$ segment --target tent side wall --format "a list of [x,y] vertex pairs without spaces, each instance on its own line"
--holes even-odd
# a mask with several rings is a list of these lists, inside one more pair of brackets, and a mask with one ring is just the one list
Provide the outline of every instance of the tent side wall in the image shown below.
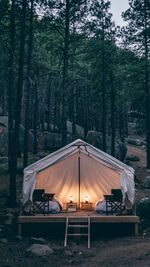
[[[63,204],[64,208],[66,203],[70,200],[70,196],[72,196],[74,201],[79,204],[78,201],[85,202],[85,196],[88,196],[89,200],[94,204],[99,201],[103,199],[105,194],[111,194],[111,188],[120,188],[121,186],[120,177],[120,173],[115,171],[112,169],[107,167],[101,163],[95,160],[91,157],[81,152],[73,155],[61,161],[56,164],[37,173],[36,179],[36,183],[35,187],[40,189],[44,188],[47,193],[55,193],[56,198]],[[80,156],[80,176],[79,178],[78,165],[78,160]]]
[[80,153],[80,173],[81,185],[80,183],[81,202],[87,193],[93,203],[102,199],[104,194],[110,194],[112,188],[121,188],[124,194],[127,193],[130,202],[134,203],[134,169],[128,166],[102,151],[99,150],[81,140],[76,140],[70,144],[29,166],[24,170],[23,191],[23,203],[32,198],[32,195],[34,188],[45,188],[46,192],[55,193],[59,200],[65,203],[69,201],[70,196],[74,195],[74,201],[78,202],[79,198],[79,182],[78,159]]
[[44,188],[47,193],[55,193],[55,198],[57,198],[61,203],[65,203],[69,202],[70,198],[70,196],[74,196],[74,201],[77,202],[78,200],[78,165],[77,156],[73,155],[63,160],[50,167],[43,170],[37,173],[36,177],[36,181],[35,188],[41,189]]

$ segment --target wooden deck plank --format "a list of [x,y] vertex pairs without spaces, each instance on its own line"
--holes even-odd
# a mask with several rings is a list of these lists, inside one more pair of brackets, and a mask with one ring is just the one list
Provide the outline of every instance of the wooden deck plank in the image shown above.
[[24,224],[37,223],[66,223],[66,218],[69,217],[72,223],[83,223],[88,220],[87,219],[88,215],[90,218],[91,225],[93,223],[100,223],[98,224],[105,223],[130,223],[134,224],[134,233],[137,237],[138,233],[138,227],[139,221],[140,221],[138,216],[121,216],[99,215],[92,211],[90,212],[81,211],[79,212],[62,213],[58,214],[43,215],[25,216],[18,216],[18,221],[17,219],[18,225],[18,235],[21,235],[22,233],[22,225]]
[[18,223],[22,223],[20,224],[27,223],[45,223],[62,222],[62,223],[66,221],[66,216],[71,217],[72,221],[76,222],[77,221],[85,222],[83,221],[88,217],[86,216],[90,216],[91,223],[114,223],[139,223],[139,217],[137,216],[114,216],[106,215],[106,216],[94,214],[86,214],[88,213],[82,214],[77,214],[71,213],[73,214],[69,214],[65,213],[67,214],[60,214],[44,215],[26,216],[19,216],[18,219]]

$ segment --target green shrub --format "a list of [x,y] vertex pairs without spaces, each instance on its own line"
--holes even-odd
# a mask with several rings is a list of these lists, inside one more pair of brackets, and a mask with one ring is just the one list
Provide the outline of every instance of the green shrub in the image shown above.
[[141,200],[137,206],[137,215],[141,218],[150,219],[150,198],[147,197],[142,199]]

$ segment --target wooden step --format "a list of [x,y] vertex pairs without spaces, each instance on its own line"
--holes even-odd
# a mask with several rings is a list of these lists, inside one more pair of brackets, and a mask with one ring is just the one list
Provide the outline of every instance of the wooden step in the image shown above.
[[[66,248],[67,244],[67,238],[70,236],[87,236],[88,238],[88,248],[90,248],[90,218],[89,216],[85,218],[85,222],[84,224],[80,224],[82,222],[78,222],[80,223],[78,224],[73,224],[73,221],[71,225],[71,221],[72,217],[66,217],[66,223],[65,234],[64,245]],[[81,229],[79,228],[87,228],[86,233],[82,233],[77,230],[77,229]],[[71,228],[75,230],[74,231],[76,230],[76,233],[69,233],[69,229]]]
[[88,228],[88,225],[68,225],[68,227],[73,228]]
[[88,233],[71,233],[73,234],[70,233],[66,235],[71,236],[88,236]]

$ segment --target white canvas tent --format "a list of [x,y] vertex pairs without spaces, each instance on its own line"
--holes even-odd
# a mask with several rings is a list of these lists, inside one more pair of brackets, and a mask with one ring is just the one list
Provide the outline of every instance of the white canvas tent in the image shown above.
[[129,201],[133,204],[134,202],[134,170],[130,167],[113,157],[85,142],[79,139],[38,161],[24,169],[23,190],[23,203],[29,200],[32,200],[32,196],[34,189],[45,189],[45,192],[50,193],[55,193],[56,198],[64,205],[70,200],[70,196],[73,196],[73,201],[79,203],[84,201],[86,196],[88,196],[89,201],[93,203],[102,200],[104,195],[111,194],[111,189],[121,188],[123,196],[127,195]]

